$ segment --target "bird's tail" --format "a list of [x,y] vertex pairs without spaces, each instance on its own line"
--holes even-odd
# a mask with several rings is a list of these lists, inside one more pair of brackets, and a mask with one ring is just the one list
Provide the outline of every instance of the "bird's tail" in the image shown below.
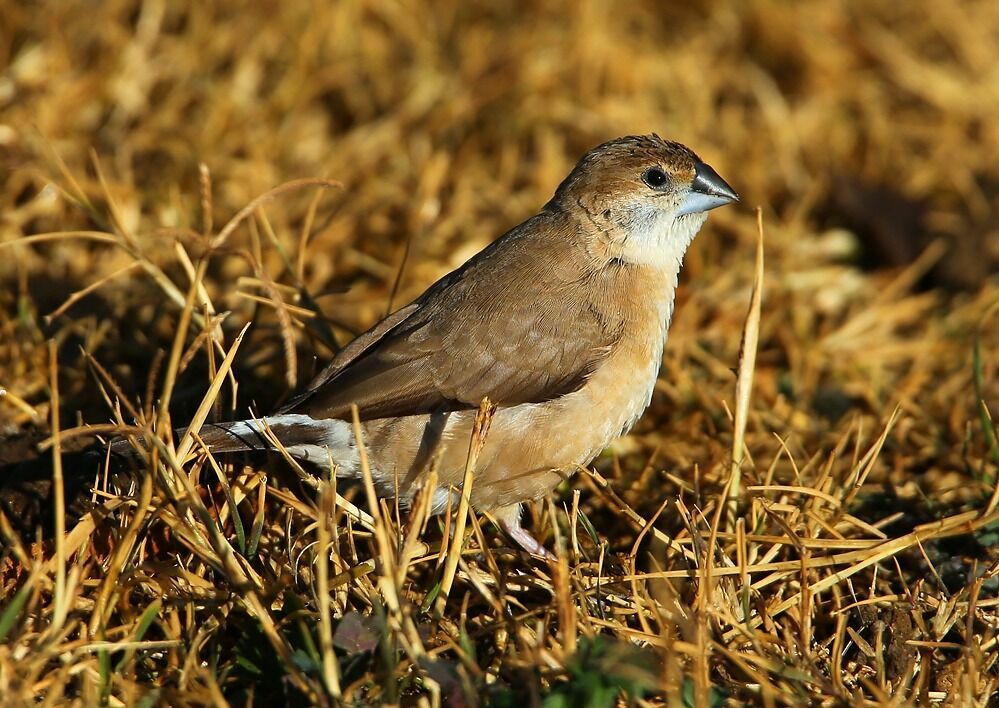
[[[297,459],[325,466],[332,460],[345,474],[357,467],[358,455],[351,424],[345,421],[334,419],[317,419],[301,414],[282,414],[256,419],[203,425],[198,435],[208,449],[214,454],[220,454],[259,450],[273,450],[277,447],[272,441],[275,437],[289,453]],[[117,440],[112,445],[112,453],[132,458],[134,452],[128,440]],[[177,440],[184,436],[185,430],[177,430]]]

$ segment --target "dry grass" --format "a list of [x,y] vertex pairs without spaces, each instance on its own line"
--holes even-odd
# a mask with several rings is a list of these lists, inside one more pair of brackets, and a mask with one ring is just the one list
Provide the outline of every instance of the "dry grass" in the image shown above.
[[[999,449],[992,415],[999,405],[999,226],[999,4],[986,1],[716,1],[695,9],[588,1],[525,7],[508,4],[342,2],[226,4],[112,1],[0,5],[0,406],[0,465],[34,455],[34,441],[47,439],[48,525],[8,510],[0,519],[0,694],[7,703],[190,705],[301,702],[606,705],[616,699],[683,704],[987,703],[999,687]],[[689,256],[657,394],[639,428],[531,513],[531,526],[560,556],[551,566],[512,550],[485,517],[428,518],[422,504],[410,514],[280,461],[214,459],[200,455],[197,434],[171,440],[170,426],[267,412],[304,382],[331,350],[538,208],[582,151],[605,138],[653,130],[690,144],[743,194],[746,208],[716,211]],[[148,434],[158,441],[140,474],[106,474],[98,461],[77,454],[86,432]],[[762,205],[766,265],[760,307],[744,320],[755,285],[756,204]],[[84,475],[97,486],[79,504],[70,489]],[[739,358],[744,337],[757,358]]]

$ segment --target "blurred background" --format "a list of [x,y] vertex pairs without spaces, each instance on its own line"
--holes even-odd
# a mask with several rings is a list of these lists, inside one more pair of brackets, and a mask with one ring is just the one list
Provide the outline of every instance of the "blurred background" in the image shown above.
[[[701,2],[351,0],[234,2],[0,0],[0,470],[31,461],[50,430],[50,339],[55,341],[62,427],[110,421],[115,399],[131,402],[122,418],[152,417],[193,271],[207,264],[170,405],[175,424],[190,420],[224,351],[245,324],[252,323],[213,416],[229,418],[270,411],[303,385],[335,349],[541,207],[584,151],[610,138],[651,131],[689,145],[742,195],[742,204],[714,211],[687,256],[663,369],[649,413],[594,464],[617,495],[613,504],[585,473],[572,482],[582,493],[579,508],[600,532],[571,567],[580,584],[617,563],[645,564],[639,532],[620,504],[688,543],[695,520],[662,503],[680,498],[693,510],[711,510],[731,468],[734,374],[753,281],[759,207],[766,253],[760,341],[746,445],[751,457],[743,472],[762,535],[752,558],[786,563],[778,582],[769,574],[694,632],[679,607],[701,596],[693,583],[676,586],[682,604],[665,602],[656,585],[638,600],[631,585],[620,593],[620,638],[647,633],[645,607],[657,607],[667,668],[697,664],[693,683],[703,704],[714,681],[729,695],[752,701],[761,679],[743,680],[745,663],[688,649],[753,603],[797,596],[800,581],[822,577],[835,592],[802,607],[812,623],[784,615],[755,646],[760,671],[787,688],[790,703],[847,695],[842,680],[874,701],[913,676],[917,638],[924,689],[986,696],[998,662],[994,627],[973,599],[996,593],[999,531],[993,526],[950,542],[934,538],[840,584],[832,564],[805,569],[812,550],[867,548],[942,517],[995,509],[999,450],[993,417],[999,401],[999,7],[995,0],[713,0]],[[115,607],[116,637],[130,637],[141,605],[167,598],[158,635],[176,642],[170,652],[145,652],[142,674],[127,673],[113,693],[126,703],[153,684],[167,702],[186,702],[185,676],[198,676],[206,705],[233,676],[250,698],[266,677],[276,701],[297,669],[283,654],[280,670],[251,672],[243,659],[267,644],[253,615],[225,594],[234,581],[190,556],[183,519],[171,523],[169,492],[157,487],[141,565],[117,556],[132,599]],[[264,496],[267,478],[248,468],[239,472],[244,524],[263,530],[262,555],[239,546],[267,598],[293,586],[316,598],[299,560],[313,535],[312,496]],[[523,691],[559,656],[553,675],[603,677],[602,669],[579,670],[555,633],[539,638],[535,664],[501,633],[475,639],[483,668],[455,667]],[[103,582],[110,540],[133,522],[135,488],[110,495],[106,527],[91,525],[77,613],[89,611]],[[32,623],[24,622],[19,656],[35,657],[22,696],[99,674],[97,665],[42,678],[67,655],[55,643],[39,654]],[[528,587],[507,606],[558,625],[587,609]],[[447,647],[467,619],[487,622],[494,605],[473,599],[433,641]],[[336,600],[369,616],[378,593],[360,576]],[[417,608],[437,578],[423,566],[406,590]],[[194,585],[224,599],[227,616],[187,599]],[[24,572],[2,551],[0,581],[12,592]],[[683,557],[656,545],[654,567],[687,568]],[[66,455],[66,480],[93,480],[93,469]],[[408,666],[359,668],[374,677],[412,677]],[[29,671],[16,659],[0,651],[0,677]],[[496,586],[529,566],[506,556]],[[870,606],[834,617],[828,598]],[[564,517],[529,520],[543,539]],[[182,557],[206,577],[172,576]],[[33,537],[32,515],[4,508]],[[890,614],[875,603],[919,596]],[[290,655],[299,640],[286,633],[274,646]],[[737,557],[731,536],[719,539],[720,552]],[[801,550],[789,524],[815,542]],[[560,511],[574,490],[565,485],[556,493]],[[63,445],[73,451],[93,441],[79,437]]]
[[[975,332],[985,331],[987,355],[997,340],[985,312],[995,300],[999,237],[999,4],[983,1],[715,1],[696,4],[649,2],[226,2],[8,2],[0,5],[0,262],[2,318],[0,432],[10,439],[43,424],[48,399],[44,339],[57,337],[67,421],[106,421],[109,409],[84,367],[86,351],[106,367],[125,395],[148,402],[156,397],[162,352],[169,348],[191,264],[205,249],[205,238],[259,195],[291,179],[313,177],[340,181],[342,189],[286,191],[253,213],[211,259],[205,295],[226,318],[226,336],[252,320],[251,342],[238,362],[240,397],[227,405],[267,411],[305,382],[332,350],[539,208],[582,153],[607,138],[653,131],[691,146],[744,196],[740,207],[716,211],[688,256],[660,393],[633,444],[663,446],[666,464],[719,463],[726,453],[703,435],[723,429],[749,289],[759,205],[766,229],[767,283],[754,425],[757,429],[839,436],[844,414],[882,419],[896,403],[910,408],[927,428],[913,466],[947,475],[934,464],[967,436],[965,421],[978,418],[977,394],[995,400],[994,376],[984,375],[978,393],[970,387]],[[207,387],[206,357],[190,356],[173,399],[175,417],[189,415]],[[10,246],[25,236],[67,231],[105,232],[113,238],[75,237]],[[996,365],[987,356],[978,362],[989,375]]]

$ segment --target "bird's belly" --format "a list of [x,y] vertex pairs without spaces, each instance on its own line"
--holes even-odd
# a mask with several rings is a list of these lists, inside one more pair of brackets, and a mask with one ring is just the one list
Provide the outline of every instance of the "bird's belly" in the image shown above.
[[[648,339],[618,348],[579,390],[553,401],[497,409],[475,470],[471,501],[477,509],[488,510],[544,496],[581,465],[586,465],[612,441],[629,430],[649,404],[660,366],[665,326],[661,337],[654,333]],[[415,416],[367,423],[365,432],[375,480],[389,495],[396,491],[408,498],[420,487],[421,474],[436,456],[439,489],[462,486],[475,411],[460,411],[443,417]],[[437,499],[446,500],[446,494],[440,492]]]

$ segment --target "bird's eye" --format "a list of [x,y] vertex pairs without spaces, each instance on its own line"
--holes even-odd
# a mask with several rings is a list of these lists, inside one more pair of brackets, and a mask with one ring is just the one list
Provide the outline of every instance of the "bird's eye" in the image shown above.
[[668,178],[664,171],[657,167],[647,169],[643,175],[643,179],[646,184],[654,189],[658,189],[662,187],[668,182]]

